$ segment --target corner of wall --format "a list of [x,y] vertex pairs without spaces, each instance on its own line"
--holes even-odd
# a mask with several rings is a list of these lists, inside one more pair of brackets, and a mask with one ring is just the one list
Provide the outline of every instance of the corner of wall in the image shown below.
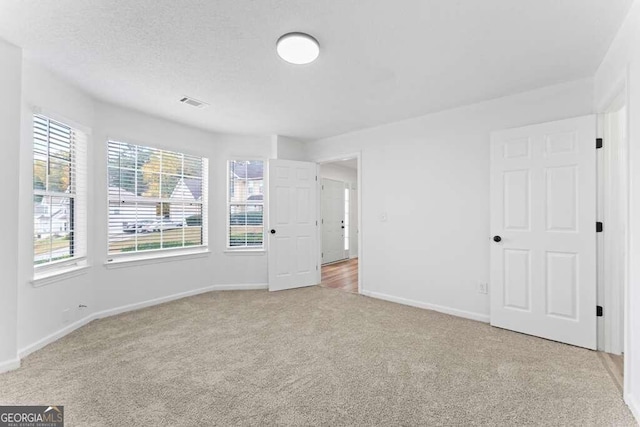
[[0,247],[0,269],[2,276],[0,283],[0,344],[0,371],[13,369],[19,366],[17,355],[18,293],[18,250],[19,235],[18,231],[19,217],[17,208],[19,201],[19,184],[16,178],[19,174],[21,101],[22,87],[22,49],[0,39],[0,56],[2,63],[0,70],[0,92],[3,98],[0,108],[0,145],[3,149],[3,164],[0,170],[0,182],[3,182],[3,204],[6,208],[0,209],[0,222],[8,225],[3,232],[3,241]]
[[625,400],[625,401],[630,409],[631,412],[638,422],[640,425],[640,400],[639,400],[635,397],[636,396],[631,394],[627,394]]

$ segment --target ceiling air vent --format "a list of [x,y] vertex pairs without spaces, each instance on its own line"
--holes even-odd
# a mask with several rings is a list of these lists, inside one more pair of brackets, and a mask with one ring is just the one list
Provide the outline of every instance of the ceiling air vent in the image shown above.
[[195,99],[190,97],[184,97],[180,99],[180,102],[197,108],[204,108],[210,105],[206,103]]

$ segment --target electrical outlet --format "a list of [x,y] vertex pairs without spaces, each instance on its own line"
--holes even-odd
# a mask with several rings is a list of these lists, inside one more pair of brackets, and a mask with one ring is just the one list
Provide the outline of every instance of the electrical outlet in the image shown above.
[[478,283],[478,292],[482,294],[488,294],[488,284],[483,282],[479,282],[481,283]]

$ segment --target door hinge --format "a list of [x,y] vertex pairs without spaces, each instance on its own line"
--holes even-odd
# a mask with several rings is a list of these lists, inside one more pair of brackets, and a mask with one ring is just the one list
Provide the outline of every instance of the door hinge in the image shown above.
[[324,257],[324,253],[322,251],[321,255],[322,259]]
[[317,174],[315,177],[315,181],[318,181],[318,177]]
[[316,270],[320,269],[319,268],[317,264],[316,266]]
[[596,309],[596,313],[597,317],[603,317],[603,307],[601,306],[597,306]]
[[596,232],[603,232],[603,223],[601,222],[596,222]]
[[316,219],[315,223],[316,221],[316,226],[318,226],[318,221]]
[[603,147],[603,138],[596,138],[596,149],[599,149]]

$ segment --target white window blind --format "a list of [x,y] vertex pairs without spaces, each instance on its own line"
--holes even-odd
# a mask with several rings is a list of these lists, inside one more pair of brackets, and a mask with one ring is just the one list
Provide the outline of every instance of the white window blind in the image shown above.
[[228,230],[227,246],[234,249],[249,248],[253,249],[263,247],[264,233],[263,217],[264,209],[264,162],[257,160],[230,160],[228,164],[228,202],[227,206]]
[[67,125],[41,115],[33,115],[33,206],[34,228],[34,265],[40,267],[86,257],[86,226],[87,222],[86,205],[86,135]]
[[144,146],[114,141],[108,141],[108,182],[109,214],[108,251],[110,255],[117,254],[206,246],[207,242],[206,226],[207,222],[207,196],[208,192],[207,177],[208,162],[206,158]]

